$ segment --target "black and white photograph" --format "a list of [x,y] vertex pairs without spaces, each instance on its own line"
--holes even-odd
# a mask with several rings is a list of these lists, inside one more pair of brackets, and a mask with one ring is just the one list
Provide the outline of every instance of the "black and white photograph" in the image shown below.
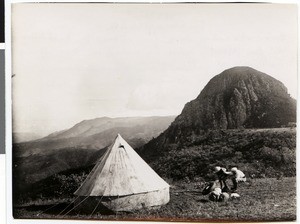
[[267,3],[80,3],[11,3],[11,56],[12,142],[12,214],[14,220],[29,219],[36,221],[50,220],[119,221],[168,221],[217,222],[296,221],[296,140],[298,49],[298,4]]

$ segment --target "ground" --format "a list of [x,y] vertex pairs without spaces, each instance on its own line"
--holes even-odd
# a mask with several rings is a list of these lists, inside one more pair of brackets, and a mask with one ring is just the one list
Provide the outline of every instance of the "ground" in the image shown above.
[[[183,221],[255,221],[291,221],[296,220],[296,177],[287,177],[285,178],[270,178],[250,179],[245,183],[239,185],[238,192],[242,198],[236,199],[225,202],[212,202],[208,200],[208,196],[204,196],[200,193],[204,183],[194,182],[177,182],[171,183],[170,194],[170,202],[166,205],[158,209],[145,209],[129,213],[108,214],[104,215],[96,212],[93,214],[85,214],[79,213],[73,210],[69,213],[65,215],[72,207],[70,206],[64,211],[68,203],[61,200],[58,201],[52,200],[33,202],[30,204],[19,206],[14,208],[14,218],[21,218],[73,219],[90,219],[113,220],[138,220]],[[66,201],[72,201],[71,198]]]

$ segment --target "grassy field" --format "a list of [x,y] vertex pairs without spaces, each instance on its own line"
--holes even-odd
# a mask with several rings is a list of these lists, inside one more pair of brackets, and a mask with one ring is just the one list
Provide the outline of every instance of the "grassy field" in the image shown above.
[[[50,200],[33,202],[29,204],[20,206],[14,208],[14,218],[25,218],[66,219],[89,219],[112,220],[133,220],[188,221],[283,221],[291,221],[296,219],[296,177],[278,179],[274,178],[251,179],[245,183],[241,184],[238,189],[241,198],[227,201],[228,202],[212,202],[208,200],[208,196],[204,196],[200,193],[204,183],[194,182],[189,183],[185,182],[177,182],[171,183],[170,196],[170,202],[166,205],[158,209],[151,209],[135,211],[131,213],[104,214],[96,213],[92,215],[73,211],[64,216],[67,211],[71,209],[71,206],[60,215],[57,215],[65,209],[69,204],[65,201],[60,201]],[[72,201],[72,199],[67,200]]]

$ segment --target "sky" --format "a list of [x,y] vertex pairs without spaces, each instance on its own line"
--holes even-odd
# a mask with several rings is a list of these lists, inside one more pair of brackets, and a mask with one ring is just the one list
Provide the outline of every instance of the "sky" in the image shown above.
[[186,103],[197,97],[210,79],[226,69],[236,66],[249,66],[268,74],[284,83],[292,97],[297,98],[297,6],[289,4],[81,4],[61,4],[15,3],[12,9],[12,70],[15,75],[12,79],[13,119],[13,132],[31,132],[45,135],[55,131],[69,128],[82,120],[105,116],[113,117],[179,115]]

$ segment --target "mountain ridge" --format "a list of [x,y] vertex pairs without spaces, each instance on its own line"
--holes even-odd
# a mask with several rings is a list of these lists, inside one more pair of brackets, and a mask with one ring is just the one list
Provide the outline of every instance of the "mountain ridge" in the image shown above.
[[51,134],[39,140],[57,139],[73,137],[87,137],[112,128],[123,127],[131,127],[135,125],[149,125],[148,122],[154,123],[156,124],[161,122],[168,123],[176,117],[174,116],[154,116],[144,117],[118,117],[114,118],[108,117],[103,117],[86,120],[83,120],[70,128],[59,132],[56,134]]
[[[170,124],[174,120],[175,116],[156,116],[154,117],[146,117],[114,118],[93,119],[80,122],[69,129],[52,134],[45,138],[29,142],[17,143],[13,144],[13,159],[14,173],[16,185],[20,186],[30,184],[64,170],[77,168],[81,166],[90,166],[92,162],[96,161],[99,155],[102,155],[108,145],[110,145],[118,133],[122,134],[126,141],[136,149],[158,135],[166,129]],[[107,121],[110,123],[103,128],[101,125]],[[87,133],[86,130],[93,130]]]

